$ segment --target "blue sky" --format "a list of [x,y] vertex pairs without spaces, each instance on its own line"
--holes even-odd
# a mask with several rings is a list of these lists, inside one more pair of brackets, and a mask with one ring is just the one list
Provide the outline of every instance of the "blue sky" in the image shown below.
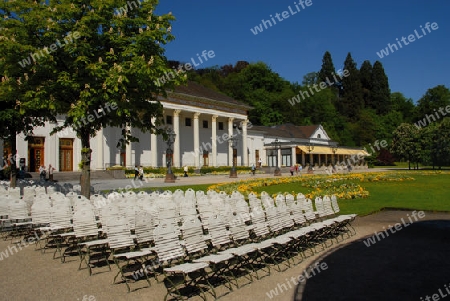
[[[364,60],[368,60],[373,64],[377,59],[383,64],[390,83],[391,92],[401,92],[416,102],[428,89],[440,84],[450,88],[450,24],[448,20],[450,9],[450,0],[421,1],[413,0],[381,0],[373,1],[343,0],[339,1],[327,0],[311,0],[312,4],[303,8],[299,4],[299,0],[263,1],[245,0],[209,1],[161,0],[156,13],[172,12],[176,18],[172,27],[176,39],[165,46],[167,59],[187,62],[204,50],[213,50],[216,56],[197,68],[217,65],[232,64],[239,60],[252,62],[263,61],[282,77],[291,82],[301,82],[305,74],[320,70],[324,51],[330,51],[336,70],[342,68],[347,52],[351,53],[359,68]],[[421,37],[397,50],[382,58],[376,54],[389,43],[394,44],[396,40],[414,33],[416,29]],[[261,24],[262,20],[270,20],[270,15],[287,11],[288,18],[278,21],[270,27],[255,35],[250,29]],[[424,27],[427,22],[439,24],[437,29],[423,35],[420,26]],[[294,13],[289,12],[289,5]],[[300,10],[296,9],[295,2]]]

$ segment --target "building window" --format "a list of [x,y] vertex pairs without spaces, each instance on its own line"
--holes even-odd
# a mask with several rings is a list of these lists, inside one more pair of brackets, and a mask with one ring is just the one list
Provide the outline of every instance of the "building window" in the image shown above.
[[282,166],[291,166],[292,162],[291,164],[292,154],[291,149],[281,149],[282,162],[281,163]]
[[191,124],[191,118],[185,118],[185,126],[189,126],[190,128]]
[[208,128],[208,121],[207,120],[203,120],[203,128]]
[[166,124],[171,125],[172,125],[172,116],[168,116],[170,115],[166,116]]
[[222,122],[218,122],[218,128],[219,130],[223,130],[224,128],[224,123]]
[[321,139],[319,138],[321,138],[321,134],[317,134],[317,138]]

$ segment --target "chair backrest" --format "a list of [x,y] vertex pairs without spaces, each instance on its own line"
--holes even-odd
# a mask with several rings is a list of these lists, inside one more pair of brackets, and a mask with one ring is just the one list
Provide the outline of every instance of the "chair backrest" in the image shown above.
[[193,216],[186,219],[181,227],[183,240],[185,241],[184,246],[188,255],[191,255],[201,251],[204,251],[208,249],[208,247],[204,240],[203,233],[202,224],[196,216]]
[[31,207],[31,216],[33,224],[38,225],[49,224],[51,220],[51,213],[52,207],[51,202],[49,198],[36,198],[33,203]]
[[336,214],[340,212],[340,207],[339,207],[336,195],[332,195],[331,197],[331,201],[333,210]]
[[27,203],[24,200],[20,199],[11,199],[9,203],[9,219],[14,220],[25,220],[30,218],[28,211]]
[[283,228],[283,226],[279,218],[278,211],[276,207],[271,207],[273,208],[268,208],[265,210],[267,219],[267,223],[272,233],[275,234],[282,230]]
[[21,191],[20,187],[9,187],[7,191],[9,199],[20,199],[21,197]]
[[70,200],[66,198],[67,199],[61,199],[53,203],[53,205],[51,209],[51,217],[50,224],[52,227],[61,228],[59,229],[66,228],[72,228],[73,224],[72,223],[73,216],[73,212],[71,208]]
[[155,250],[157,254],[158,259],[161,264],[164,264],[164,262],[182,258],[185,256],[185,252],[180,243],[178,232],[171,223],[160,223],[154,230],[154,234]]
[[112,249],[126,248],[127,247],[134,246],[134,243],[128,223],[128,219],[124,216],[119,215],[115,216],[110,216],[106,219],[105,224],[106,228],[109,247]]
[[266,236],[270,234],[270,231],[268,225],[266,221],[265,212],[261,209],[257,207],[254,207],[250,213],[251,218],[252,222],[252,230],[259,240]]
[[209,238],[213,246],[219,248],[222,246],[227,245],[231,243],[231,240],[229,234],[227,233],[226,226],[221,215],[216,213],[211,213],[211,215],[207,217],[209,226],[208,228]]
[[154,241],[154,231],[156,224],[154,213],[145,209],[141,209],[143,210],[136,211],[135,224],[135,232],[137,243],[141,244]]
[[311,221],[316,219],[316,217],[314,211],[312,202],[309,198],[305,198],[302,203],[302,210],[304,211],[304,215],[308,221]]
[[291,209],[292,214],[292,218],[296,224],[300,225],[306,223],[306,219],[303,213],[302,206],[303,205],[299,202],[295,202],[297,203],[292,204]]
[[316,210],[319,215],[319,217],[323,217],[326,216],[325,211],[325,210],[322,198],[318,196],[318,197],[315,198],[315,204]]
[[322,200],[323,202],[324,212],[326,216],[330,216],[335,214],[334,213],[332,206],[331,200],[329,196],[327,195],[325,195]]
[[76,237],[81,237],[98,235],[99,230],[94,212],[88,208],[82,207],[78,209],[80,210],[75,211],[73,215],[73,228]]

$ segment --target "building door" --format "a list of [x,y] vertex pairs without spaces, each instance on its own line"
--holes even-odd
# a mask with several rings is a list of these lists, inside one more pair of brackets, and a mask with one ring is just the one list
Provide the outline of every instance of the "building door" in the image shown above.
[[45,138],[43,137],[33,137],[28,140],[28,153],[29,171],[32,172],[38,172],[41,165],[45,165],[44,160],[44,144]]
[[209,166],[209,154],[207,150],[204,150],[203,153],[203,166]]
[[65,138],[63,139],[59,139],[59,165],[60,171],[73,171],[73,139],[69,139]]
[[[260,150],[255,150],[255,161],[253,162],[257,163],[254,165],[258,164],[259,158],[260,158],[259,151]],[[261,167],[259,165],[256,166]]]

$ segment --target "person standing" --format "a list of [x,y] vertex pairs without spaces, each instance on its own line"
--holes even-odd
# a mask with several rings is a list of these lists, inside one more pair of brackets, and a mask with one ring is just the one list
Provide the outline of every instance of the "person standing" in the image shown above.
[[259,168],[261,169],[262,167],[262,160],[263,159],[259,158],[258,163]]
[[254,177],[256,171],[256,167],[255,164],[252,164],[251,168],[251,172]]
[[184,166],[184,177],[188,177],[188,166]]
[[44,165],[41,165],[39,169],[40,179],[40,181],[45,181],[46,179],[46,170]]
[[50,163],[48,169],[49,176],[49,180],[51,181],[55,180],[53,178],[53,173],[55,169]]

